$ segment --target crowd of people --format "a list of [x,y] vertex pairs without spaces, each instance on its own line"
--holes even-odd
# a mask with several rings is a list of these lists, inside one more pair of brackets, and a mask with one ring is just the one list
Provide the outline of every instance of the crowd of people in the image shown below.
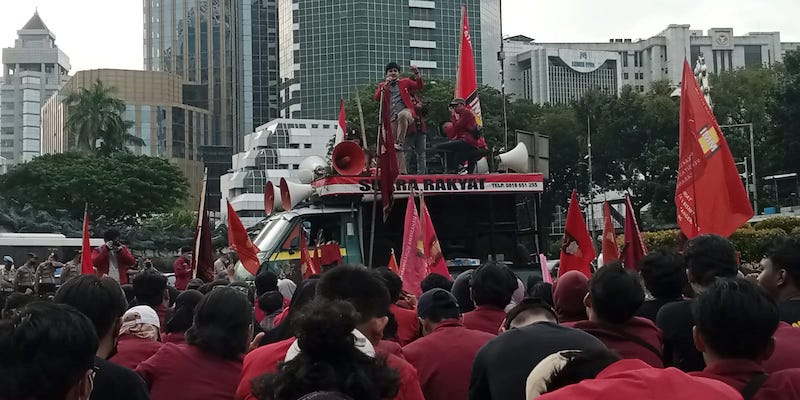
[[[431,274],[422,281],[419,298],[405,292],[400,277],[390,269],[340,265],[297,283],[262,270],[252,282],[184,280],[179,291],[168,284],[166,276],[154,269],[140,270],[127,285],[119,272],[124,258],[112,242],[105,251],[109,269],[65,279],[50,298],[18,291],[5,298],[0,323],[0,399],[227,399],[290,400],[303,399],[400,400],[583,399],[728,399],[769,400],[800,399],[800,241],[779,239],[764,258],[758,276],[740,276],[735,248],[723,236],[703,235],[690,240],[681,251],[659,250],[649,253],[634,270],[612,261],[588,276],[574,270],[563,274],[552,283],[522,281],[504,264],[491,261],[454,278]],[[189,251],[182,251],[176,267],[185,267]],[[28,271],[44,269],[36,260],[26,263]]]

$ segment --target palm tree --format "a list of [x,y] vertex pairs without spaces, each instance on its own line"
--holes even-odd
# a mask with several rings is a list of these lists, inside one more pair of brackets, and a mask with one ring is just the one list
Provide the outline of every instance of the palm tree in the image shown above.
[[[68,94],[64,101],[67,108],[67,117],[65,123],[65,129],[71,134],[78,149],[84,151],[97,151],[107,154],[120,151],[125,151],[127,145],[143,146],[145,144],[142,139],[128,133],[128,129],[132,126],[133,122],[123,120],[126,104],[114,95],[114,88],[105,86],[99,79],[88,88],[81,88]],[[102,141],[98,148],[98,140]]]

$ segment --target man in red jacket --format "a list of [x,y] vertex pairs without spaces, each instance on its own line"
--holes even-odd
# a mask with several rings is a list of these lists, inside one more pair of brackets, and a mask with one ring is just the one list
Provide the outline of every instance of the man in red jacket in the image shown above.
[[506,266],[496,262],[489,262],[476,269],[473,273],[470,282],[472,299],[476,307],[473,311],[464,314],[463,323],[466,328],[477,330],[497,335],[506,316],[505,307],[510,303],[512,295],[518,286],[516,275]]
[[744,279],[735,279],[727,281],[720,281],[699,294],[693,305],[692,310],[696,323],[693,334],[697,349],[702,351],[706,364],[705,369],[692,375],[715,379],[724,382],[738,390],[745,400],[787,400],[800,398],[800,369],[788,369],[767,374],[762,364],[765,359],[769,358],[775,347],[774,334],[779,324],[779,313],[777,303],[754,284]]
[[[476,163],[470,159],[475,150],[487,148],[485,140],[479,136],[478,127],[474,113],[467,107],[464,99],[456,98],[450,102],[449,107],[451,117],[451,121],[443,124],[443,131],[451,141],[436,146],[436,149],[446,152],[448,172],[473,173],[475,168]],[[464,162],[468,162],[467,168],[463,169]]]
[[188,283],[192,278],[193,272],[192,264],[193,250],[189,247],[182,247],[179,256],[176,260],[173,265],[175,277],[175,287],[179,290],[186,290]]
[[480,348],[496,336],[488,333],[465,328],[460,320],[461,314],[455,297],[448,291],[436,287],[420,296],[417,311],[425,336],[404,347],[403,352],[405,357],[417,370],[421,387],[426,400],[467,399],[469,390],[469,381],[475,356]]
[[402,347],[416,340],[420,335],[420,322],[417,317],[417,313],[412,309],[402,307],[398,305],[402,292],[402,280],[398,275],[387,268],[380,268],[375,271],[385,284],[389,292],[391,302],[390,311],[394,316],[397,323],[397,336],[396,340]]
[[135,259],[131,253],[127,246],[121,244],[120,239],[120,233],[117,229],[111,228],[104,233],[105,244],[93,250],[92,254],[93,266],[98,277],[108,276],[121,284],[128,284],[128,269],[132,267],[135,263]]
[[[321,276],[315,295],[328,300],[344,300],[350,302],[362,317],[362,322],[357,326],[358,330],[368,338],[374,347],[378,348],[387,322],[390,302],[388,291],[381,279],[363,267],[345,266],[337,266]],[[252,379],[266,373],[273,373],[277,371],[279,362],[285,361],[287,351],[296,339],[291,338],[286,340],[261,347],[247,354],[243,363],[241,380],[236,392],[236,400],[254,400],[250,387]],[[416,369],[405,360],[393,354],[382,354],[379,351],[378,356],[386,357],[387,365],[397,371],[400,378],[400,388],[395,400],[424,400]]]
[[661,332],[650,319],[633,316],[644,301],[644,293],[637,277],[618,262],[611,262],[595,272],[589,282],[589,292],[584,299],[589,320],[575,323],[574,328],[581,329],[598,338],[609,348],[624,358],[634,358],[639,359],[656,368],[663,367],[662,356],[663,346]]
[[[375,101],[381,101],[381,96],[388,97],[390,110],[392,121],[392,129],[394,133],[397,149],[402,151],[409,125],[413,124],[417,116],[414,104],[412,100],[412,96],[415,92],[424,89],[424,82],[416,66],[409,67],[414,74],[414,79],[406,78],[399,79],[400,68],[396,62],[390,62],[385,69],[386,79],[379,84],[374,97]],[[398,162],[399,172],[403,174],[407,173],[406,168],[405,157],[398,157]]]

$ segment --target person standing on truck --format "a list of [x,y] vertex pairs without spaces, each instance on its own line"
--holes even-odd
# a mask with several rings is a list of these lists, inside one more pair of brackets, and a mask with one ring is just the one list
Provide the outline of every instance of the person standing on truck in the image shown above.
[[15,281],[15,291],[23,293],[30,294],[34,293],[36,279],[36,267],[38,264],[38,257],[32,253],[28,253],[29,259],[23,266],[17,269]]
[[[475,150],[487,148],[486,142],[480,135],[479,130],[474,113],[467,107],[464,99],[460,98],[455,98],[450,102],[449,107],[451,118],[450,122],[445,122],[442,127],[445,133],[450,141],[436,146],[436,150],[446,151],[447,167],[447,172],[458,172],[459,174],[472,173],[474,172],[477,160],[473,161],[471,157]],[[467,168],[462,166],[467,161]]]
[[64,266],[63,264],[57,261],[54,253],[51,253],[46,261],[38,265],[35,274],[36,293],[41,297],[45,297],[48,294],[54,293],[56,289],[55,270]]
[[93,263],[97,276],[102,277],[107,275],[122,285],[128,283],[128,269],[135,265],[135,260],[127,246],[120,243],[120,233],[117,229],[111,228],[104,233],[104,237],[105,243],[94,250],[92,255]]
[[[386,65],[385,71],[386,77],[384,81],[379,84],[374,97],[375,101],[381,101],[381,95],[388,97],[391,117],[391,127],[395,137],[395,146],[397,150],[404,150],[405,140],[409,125],[413,124],[417,117],[415,107],[412,98],[412,93],[424,89],[424,83],[417,67],[413,66],[409,67],[414,75],[414,79],[408,78],[400,78],[400,67],[396,62],[391,62]],[[398,169],[400,174],[407,174],[405,157],[397,157],[398,161]]]
[[75,250],[73,254],[73,258],[69,261],[63,266],[61,274],[60,279],[62,285],[71,279],[75,278],[81,274],[81,264],[82,250]]

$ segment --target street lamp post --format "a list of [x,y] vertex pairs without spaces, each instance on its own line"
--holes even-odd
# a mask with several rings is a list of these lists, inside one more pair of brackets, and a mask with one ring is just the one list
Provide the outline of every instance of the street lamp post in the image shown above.
[[589,184],[588,188],[589,204],[589,214],[590,222],[589,226],[591,234],[591,242],[594,248],[595,238],[595,229],[594,213],[593,194],[593,190],[592,161],[591,129],[590,126],[590,116],[587,114],[587,158],[588,178]]
[[[750,157],[750,172],[753,178],[752,180],[753,206],[756,215],[759,215],[758,202],[757,181],[755,157],[754,144],[754,138],[753,123],[744,123],[742,124],[734,124],[720,125],[720,128],[725,128],[748,127],[749,129]],[[750,189],[748,186],[748,192]]]

